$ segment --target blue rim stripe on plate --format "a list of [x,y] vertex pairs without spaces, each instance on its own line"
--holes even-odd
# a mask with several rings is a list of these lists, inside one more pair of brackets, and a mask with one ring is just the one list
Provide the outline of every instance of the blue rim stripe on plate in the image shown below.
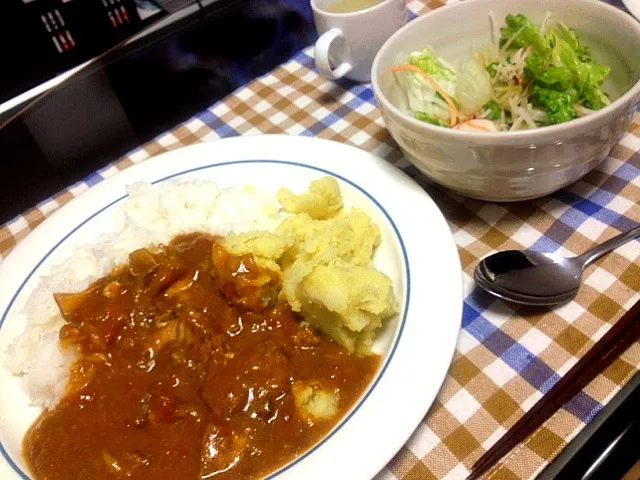
[[[397,335],[386,362],[380,370],[376,378],[365,394],[346,417],[326,436],[318,443],[308,450],[300,457],[269,475],[265,480],[272,479],[300,462],[327,442],[336,432],[340,430],[359,409],[376,387],[384,374],[395,353],[405,326],[410,298],[411,288],[411,279],[407,251],[401,235],[395,223],[384,207],[370,194],[354,182],[340,175],[325,169],[300,163],[280,160],[239,160],[201,166],[175,173],[151,182],[153,184],[157,184],[167,180],[205,169],[242,164],[274,164],[291,165],[321,172],[332,176],[341,180],[355,188],[373,202],[384,215],[391,225],[401,246],[406,274],[406,296],[403,316],[401,320]],[[38,262],[22,282],[10,301],[0,318],[0,328],[1,328],[12,306],[26,284],[36,271],[53,252],[74,233],[92,219],[128,196],[124,195],[106,205],[88,217],[75,227],[53,246]],[[0,441],[0,452],[6,461],[23,480],[30,480],[29,476],[16,465]]]

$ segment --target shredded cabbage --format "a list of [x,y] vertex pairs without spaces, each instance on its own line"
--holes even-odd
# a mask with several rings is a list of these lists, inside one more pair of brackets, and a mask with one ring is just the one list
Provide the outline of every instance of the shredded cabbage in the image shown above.
[[455,90],[457,99],[460,105],[461,112],[465,115],[472,115],[481,110],[484,105],[491,101],[492,97],[491,77],[487,71],[474,56],[470,56],[461,66],[457,76]]

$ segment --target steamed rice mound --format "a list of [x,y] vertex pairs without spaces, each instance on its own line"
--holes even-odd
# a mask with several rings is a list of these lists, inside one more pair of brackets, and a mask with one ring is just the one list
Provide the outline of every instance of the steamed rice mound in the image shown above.
[[39,279],[40,283],[34,290],[21,313],[25,320],[25,330],[7,349],[5,360],[10,373],[22,376],[23,388],[34,405],[49,408],[55,406],[64,393],[69,379],[70,368],[77,358],[74,350],[61,348],[58,338],[59,329],[65,322],[54,300],[53,293],[83,291],[94,281],[106,275],[116,266],[127,263],[129,252],[158,243],[166,243],[179,234],[197,231],[223,236],[232,231],[237,232],[256,230],[273,231],[287,215],[272,195],[249,187],[220,187],[211,181],[171,180],[158,185],[139,182],[128,188],[129,197],[123,205],[117,208],[113,233],[100,235],[95,242],[75,248],[73,256],[61,264],[52,266],[50,272]]

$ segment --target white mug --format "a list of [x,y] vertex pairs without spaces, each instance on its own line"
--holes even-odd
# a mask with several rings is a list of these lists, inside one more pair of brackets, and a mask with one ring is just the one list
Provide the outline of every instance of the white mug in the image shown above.
[[375,55],[389,37],[407,22],[407,13],[405,0],[385,0],[378,4],[366,9],[347,13],[332,13],[325,10],[334,0],[311,0],[312,7],[316,28],[320,37],[315,45],[315,62],[318,72],[327,79],[333,80],[343,77],[359,82],[370,82],[371,68]]

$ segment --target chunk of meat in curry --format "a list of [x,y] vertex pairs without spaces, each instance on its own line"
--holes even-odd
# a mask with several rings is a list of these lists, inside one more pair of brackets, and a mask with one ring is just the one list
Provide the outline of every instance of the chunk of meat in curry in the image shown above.
[[260,478],[306,451],[323,437],[359,397],[377,370],[380,358],[375,355],[359,357],[345,352],[341,347],[304,326],[286,305],[275,302],[277,278],[256,266],[251,255],[232,256],[216,244],[215,238],[202,233],[177,236],[169,245],[134,251],[128,263],[79,293],[55,295],[67,323],[60,331],[61,345],[78,350],[79,359],[74,366],[67,394],[56,408],[41,415],[25,436],[23,450],[35,479],[197,479]]

